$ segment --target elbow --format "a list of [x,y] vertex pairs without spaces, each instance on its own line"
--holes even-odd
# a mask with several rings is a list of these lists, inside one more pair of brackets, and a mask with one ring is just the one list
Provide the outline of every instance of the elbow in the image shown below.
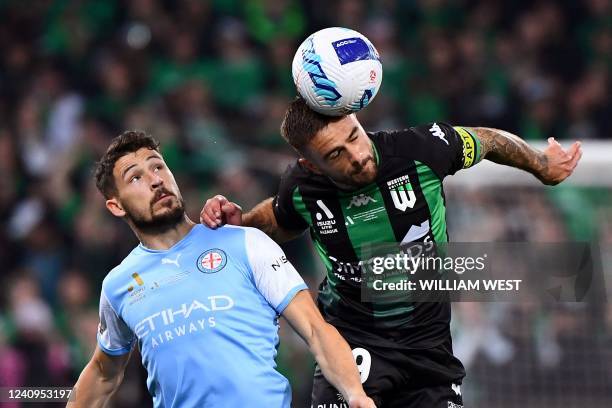
[[325,321],[321,321],[321,322],[315,325],[311,326],[311,332],[310,339],[306,341],[310,349],[315,356],[320,353],[324,343],[328,340],[334,338],[334,336],[337,332],[335,328],[331,325]]
[[123,380],[124,372],[121,370],[111,369],[110,371],[100,360],[95,360],[91,363],[93,363],[96,370],[99,373],[101,381],[106,384],[109,389],[116,390],[119,386]]
[[305,337],[305,341],[308,347],[315,357],[320,353],[321,345],[325,337],[325,330],[324,326],[327,323],[319,323],[317,324],[311,324],[307,333],[307,337]]

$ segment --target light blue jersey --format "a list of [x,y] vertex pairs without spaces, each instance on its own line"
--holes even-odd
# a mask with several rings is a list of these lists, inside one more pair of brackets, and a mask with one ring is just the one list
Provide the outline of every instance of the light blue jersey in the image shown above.
[[291,400],[290,384],[276,369],[275,359],[278,342],[278,316],[299,291],[307,288],[302,279],[286,258],[279,246],[261,231],[252,228],[225,226],[214,231],[197,224],[184,238],[167,251],[150,250],[139,244],[104,280],[101,293],[98,341],[100,348],[109,355],[127,354],[137,341],[142,357],[142,362],[148,373],[147,385],[156,407],[289,407]]

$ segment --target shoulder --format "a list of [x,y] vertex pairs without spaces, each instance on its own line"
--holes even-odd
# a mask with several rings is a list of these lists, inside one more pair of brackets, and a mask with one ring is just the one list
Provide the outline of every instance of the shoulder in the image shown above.
[[301,183],[303,183],[306,178],[306,170],[296,161],[288,166],[287,167],[281,176],[277,194],[286,199],[290,198],[297,187]]
[[303,183],[308,180],[310,173],[296,160],[295,162],[287,166],[281,177],[280,188],[286,192],[292,192],[298,185]]
[[272,239],[265,233],[259,229],[252,227],[240,227],[244,229],[245,239],[248,243],[255,243],[272,241]]
[[[279,245],[266,234],[262,231],[256,228],[251,227],[233,226],[227,226],[229,233],[237,235],[231,241],[233,246],[237,247],[240,246],[240,249],[235,248],[243,257],[243,261],[249,274],[256,273],[260,268],[265,267],[269,264],[271,260],[282,257],[283,252]],[[237,236],[239,233],[240,237]]]
[[269,236],[259,229],[252,227],[244,226],[226,225],[214,231],[224,232],[228,237],[239,239],[247,247],[264,243],[274,242]]
[[[441,143],[445,143],[446,138],[450,133],[454,132],[452,126],[443,122],[433,122],[402,129],[381,131],[368,133],[370,137],[376,145],[376,147],[389,154],[407,154],[419,147],[434,147]],[[407,147],[414,148],[410,150],[403,150]]]
[[393,145],[396,141],[398,137],[404,137],[407,132],[410,132],[410,129],[396,129],[392,130],[388,129],[374,132],[367,132],[368,136],[378,145],[376,146],[384,147],[389,145]]
[[247,230],[252,229],[251,227],[231,225],[227,224],[213,230],[201,225],[197,225],[200,227],[207,233],[217,237],[226,239],[233,238],[244,237]]
[[376,148],[379,155],[390,157],[395,157],[400,156],[404,157],[409,155],[410,151],[405,147],[410,144],[419,143],[420,141],[419,135],[415,132],[415,128],[406,128],[404,129],[385,130],[371,133],[368,133]]
[[215,230],[209,230],[212,234],[209,238],[209,242],[217,242],[219,248],[223,248],[229,251],[237,254],[241,253],[246,255],[250,258],[260,255],[262,251],[268,251],[279,246],[268,236],[262,231],[256,228],[244,226],[225,225]]
[[135,265],[139,263],[143,256],[147,254],[140,251],[139,247],[135,247],[118,265],[111,269],[104,279],[102,284],[110,284],[118,280],[121,280],[127,273],[128,269]]
[[211,229],[203,225],[199,224],[194,227],[198,229],[193,236],[193,245],[204,250],[212,250],[217,249],[222,250],[225,254],[231,258],[240,259],[244,259],[245,251],[245,231],[247,227],[228,225],[224,225],[215,229]]
[[296,188],[307,186],[319,189],[332,186],[327,177],[312,172],[303,167],[297,160],[287,167],[281,178],[279,192],[289,196],[295,192]]
[[132,279],[132,275],[138,272],[139,265],[142,263],[142,258],[148,255],[144,252],[140,251],[138,247],[135,247],[130,253],[120,264],[116,266],[107,274],[102,283],[102,291],[109,300],[113,300],[116,294],[120,293],[125,289]]
[[250,227],[232,227],[235,228],[241,228],[244,234],[244,248],[250,263],[258,259],[266,259],[270,256],[272,256],[283,252],[278,244],[264,232],[256,228]]
[[198,224],[194,226],[195,231],[192,237],[192,243],[200,244],[204,242],[207,244],[212,244],[226,246],[235,240],[239,240],[244,237],[245,231],[248,227],[231,225],[227,224],[215,229],[210,228],[201,224]]

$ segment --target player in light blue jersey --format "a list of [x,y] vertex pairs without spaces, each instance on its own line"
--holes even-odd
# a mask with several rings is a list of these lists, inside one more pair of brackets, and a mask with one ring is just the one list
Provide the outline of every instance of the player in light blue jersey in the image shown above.
[[76,382],[72,407],[102,407],[121,383],[125,366],[134,347],[138,347],[148,374],[147,385],[156,407],[262,407],[283,408],[291,406],[290,384],[276,369],[275,359],[278,342],[278,316],[282,315],[308,344],[325,376],[341,393],[339,405],[353,408],[374,407],[373,401],[365,395],[350,348],[336,330],[324,321],[315,306],[303,281],[276,243],[258,229],[229,226],[214,230],[195,224],[186,216],[182,198],[173,176],[159,152],[159,143],[142,132],[129,131],[115,138],[96,167],[96,184],[106,199],[106,206],[113,215],[125,219],[141,242],[103,281],[100,302],[100,321],[96,351]]

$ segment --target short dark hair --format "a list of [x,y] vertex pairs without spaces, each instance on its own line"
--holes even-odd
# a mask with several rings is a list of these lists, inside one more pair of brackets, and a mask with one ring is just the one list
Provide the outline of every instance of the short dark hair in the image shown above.
[[137,130],[128,130],[114,138],[104,154],[96,164],[94,173],[95,177],[96,185],[99,191],[108,199],[117,194],[117,189],[113,174],[113,170],[116,163],[120,158],[126,155],[137,151],[142,148],[146,148],[159,152],[160,142],[143,131]]
[[298,151],[302,151],[314,137],[317,133],[331,123],[341,120],[344,116],[329,116],[321,114],[313,110],[309,107],[304,99],[298,96],[290,104],[283,119],[280,129],[282,137],[292,146]]

